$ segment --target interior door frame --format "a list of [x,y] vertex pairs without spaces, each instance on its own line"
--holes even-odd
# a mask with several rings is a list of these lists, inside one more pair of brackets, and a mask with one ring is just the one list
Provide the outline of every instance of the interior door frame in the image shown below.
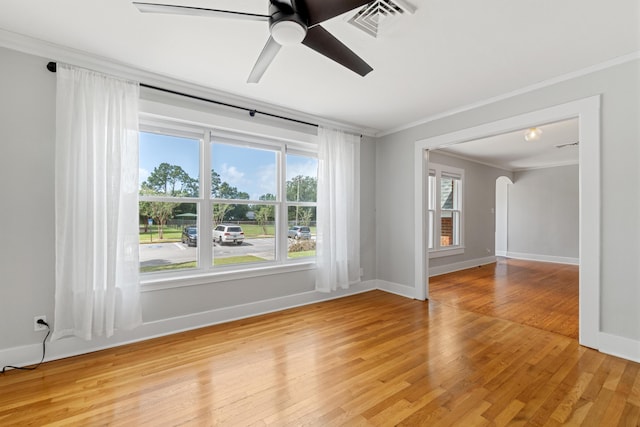
[[428,173],[428,152],[432,150],[478,139],[519,130],[544,124],[575,118],[579,119],[579,294],[579,344],[599,350],[600,318],[600,283],[601,247],[600,204],[601,199],[600,136],[600,94],[586,98],[499,120],[441,135],[416,141],[414,148],[414,197],[415,203],[414,222],[415,238],[414,242],[416,258],[414,277],[415,283],[415,299],[428,300],[429,290],[429,265],[427,244],[426,209],[426,177]]

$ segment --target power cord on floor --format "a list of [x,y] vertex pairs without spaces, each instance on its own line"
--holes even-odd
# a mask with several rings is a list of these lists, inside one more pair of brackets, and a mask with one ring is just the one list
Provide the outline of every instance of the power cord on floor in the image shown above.
[[46,326],[48,331],[42,343],[42,348],[43,348],[41,361],[35,366],[31,367],[20,367],[9,365],[3,367],[2,371],[3,375],[8,368],[20,370],[34,370],[38,368],[43,362],[45,357],[46,345],[46,341],[51,333],[51,329],[48,323],[42,319],[38,319],[37,323]]

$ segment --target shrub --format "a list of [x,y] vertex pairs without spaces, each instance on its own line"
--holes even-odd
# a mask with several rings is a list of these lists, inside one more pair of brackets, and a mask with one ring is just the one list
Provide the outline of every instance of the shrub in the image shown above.
[[316,241],[314,240],[308,239],[310,240],[302,240],[296,241],[289,245],[289,252],[299,252],[306,251],[315,250],[316,246]]

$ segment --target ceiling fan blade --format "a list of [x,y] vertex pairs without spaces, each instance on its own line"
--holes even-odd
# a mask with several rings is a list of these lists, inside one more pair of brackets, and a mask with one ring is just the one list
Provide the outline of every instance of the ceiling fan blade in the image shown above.
[[159,13],[185,15],[215,17],[238,19],[257,21],[268,21],[270,16],[266,15],[232,11],[192,7],[175,5],[157,4],[151,3],[133,2],[140,12],[147,13]]
[[307,34],[302,43],[310,48],[362,76],[364,76],[374,69],[369,65],[319,24],[307,30]]
[[258,83],[264,73],[275,57],[279,51],[282,46],[279,44],[270,36],[262,51],[255,64],[247,80],[247,83]]
[[310,27],[354,9],[365,5],[371,2],[371,0],[307,0],[305,1],[308,14],[308,24]]

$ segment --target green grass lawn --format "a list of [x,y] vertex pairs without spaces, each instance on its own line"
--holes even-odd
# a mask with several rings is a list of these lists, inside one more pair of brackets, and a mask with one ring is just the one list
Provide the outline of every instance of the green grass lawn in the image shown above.
[[316,251],[314,250],[307,250],[309,251],[289,252],[287,257],[292,258],[313,257],[316,255]]
[[181,241],[182,228],[168,227],[167,226],[163,227],[163,239],[159,238],[158,225],[153,225],[148,228],[149,231],[145,232],[143,226],[140,226],[139,243],[153,243],[172,242],[176,242]]
[[[147,266],[139,268],[141,273],[176,270],[183,269],[196,268],[196,261],[180,263],[155,266]],[[221,258],[216,258],[214,261],[214,266],[232,265],[242,263],[256,262],[265,261],[265,259],[250,255],[246,255],[242,256],[238,256]]]

